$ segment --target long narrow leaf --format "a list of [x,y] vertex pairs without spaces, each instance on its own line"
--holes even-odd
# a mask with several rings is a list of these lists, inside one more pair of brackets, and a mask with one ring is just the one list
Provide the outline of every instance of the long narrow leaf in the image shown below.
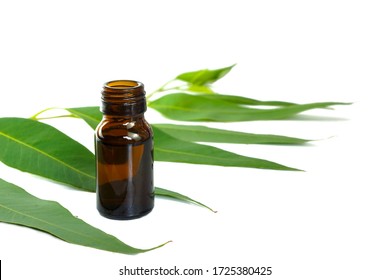
[[33,196],[21,188],[6,181],[0,179],[0,222],[20,225],[41,230],[59,238],[67,242],[103,250],[125,254],[133,254],[145,252],[165,245],[165,243],[154,248],[142,250],[129,246],[118,239],[88,224],[82,220],[74,216],[65,208],[56,202],[52,201],[43,200]]
[[[155,145],[154,149],[155,153],[155,160],[160,161],[175,162],[201,164],[224,166],[247,167],[264,169],[287,170],[297,170],[297,169],[289,167],[269,161],[261,159],[246,157],[220,149],[183,140],[167,133],[162,129],[157,126],[153,126]],[[101,117],[98,107],[87,107],[87,109],[81,108],[75,108],[69,109],[73,114],[77,115],[86,120],[88,119],[89,124],[97,124]],[[77,114],[79,110],[81,113]]]
[[273,120],[290,118],[302,112],[312,109],[323,108],[327,108],[334,105],[345,105],[349,103],[327,102],[304,104],[297,104],[270,109],[249,108],[240,104],[234,103],[229,100],[225,100],[225,96],[215,95],[194,95],[183,93],[176,93],[174,94],[169,94],[149,103],[150,107],[158,111],[168,118],[183,121],[207,121],[230,122],[242,121],[265,120]]
[[219,100],[224,101],[235,104],[242,105],[250,105],[254,106],[258,105],[265,106],[286,106],[296,105],[298,104],[289,102],[281,101],[265,101],[239,96],[232,95],[214,94],[216,95],[204,96],[203,97],[210,100]]
[[88,149],[63,133],[49,125],[28,119],[18,118],[0,118],[0,161],[10,166],[20,170],[35,174],[85,190],[90,191],[95,191],[95,177],[94,156]]
[[95,129],[100,122],[102,118],[102,114],[98,106],[92,106],[88,107],[68,108],[65,109],[74,115],[82,119],[93,129]]
[[256,134],[225,130],[207,127],[205,126],[183,125],[169,124],[153,124],[153,129],[157,128],[162,131],[178,139],[186,141],[203,142],[226,143],[249,144],[271,144],[294,145],[303,144],[311,140],[277,135],[265,134]]
[[185,89],[191,92],[203,94],[212,94],[216,93],[209,87],[211,86],[203,85],[199,85],[191,84]]
[[188,163],[214,165],[221,166],[244,167],[280,170],[297,170],[297,169],[289,167],[273,162],[261,159],[243,156],[210,146],[184,141],[173,137],[156,127],[154,129],[155,137],[159,139],[158,145],[155,145],[155,159],[159,161]]
[[[83,146],[66,135],[49,125],[28,119],[14,118],[0,118],[0,161],[14,168],[47,178],[84,190],[94,192],[96,188],[95,171],[95,159],[93,154]],[[185,196],[165,189],[156,188],[155,192],[157,196],[167,196],[168,193],[174,199],[180,201],[189,202],[209,208],[208,207],[191,198]]]
[[160,196],[169,198],[182,201],[182,202],[186,202],[200,206],[208,209],[213,212],[216,212],[208,206],[187,196],[183,195],[179,193],[175,192],[160,188],[156,188],[156,194],[160,195]]
[[183,73],[177,76],[176,79],[179,80],[187,82],[194,85],[199,85],[201,86],[207,84],[212,83],[220,79],[230,72],[230,71],[235,65],[235,64],[228,67],[217,69],[212,70],[206,69],[195,71]]
[[[246,133],[212,128],[204,126],[178,125],[174,124],[152,124],[152,128],[158,128],[168,134],[176,138],[187,141],[196,142],[232,143],[243,144],[290,144],[292,145],[303,144],[312,140],[304,139],[279,135],[259,134]],[[97,126],[101,119],[102,115],[100,112],[98,107],[83,107],[81,108],[73,108],[67,109],[75,115],[85,120],[93,129]],[[157,137],[156,146],[160,145]]]

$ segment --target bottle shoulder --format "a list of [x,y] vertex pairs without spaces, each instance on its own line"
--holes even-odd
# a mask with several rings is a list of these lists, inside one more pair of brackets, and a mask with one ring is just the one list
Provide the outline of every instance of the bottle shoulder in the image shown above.
[[144,142],[148,140],[153,137],[153,132],[151,127],[148,122],[144,119],[131,120],[121,119],[117,119],[111,120],[103,119],[97,127],[95,131],[96,140],[108,143],[121,145],[122,144],[135,144],[139,142]]

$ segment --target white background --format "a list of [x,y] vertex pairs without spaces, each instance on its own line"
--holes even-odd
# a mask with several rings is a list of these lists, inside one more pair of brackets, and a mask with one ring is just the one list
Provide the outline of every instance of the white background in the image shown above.
[[[151,91],[182,72],[206,68],[218,68],[238,63],[231,73],[215,85],[216,91],[267,100],[281,100],[301,103],[325,101],[355,102],[352,106],[337,106],[334,111],[314,110],[295,120],[220,124],[209,126],[259,133],[271,133],[322,140],[303,147],[248,145],[217,145],[223,148],[245,155],[267,159],[305,170],[307,172],[285,172],[156,162],[155,167],[155,185],[181,192],[205,203],[218,210],[217,214],[195,206],[159,199],[153,212],[140,220],[121,222],[104,219],[95,211],[95,195],[82,192],[0,165],[0,177],[24,188],[38,197],[58,201],[79,217],[135,247],[148,248],[170,240],[174,241],[158,250],[135,256],[122,255],[69,244],[44,233],[14,225],[0,224],[0,255],[3,279],[147,279],[143,277],[119,277],[119,268],[141,266],[145,268],[171,267],[211,269],[215,266],[273,266],[273,275],[269,279],[390,279],[389,180],[389,124],[388,106],[390,63],[390,10],[387,1],[135,1],[17,1],[0,1],[0,116],[28,117],[46,107],[71,107],[99,105],[101,84],[112,79],[135,79],[144,82],[147,91]],[[76,120],[61,120],[50,122],[93,149],[93,132],[83,122]],[[153,279],[242,279],[235,276],[209,277],[149,277]],[[146,117],[151,122],[169,122],[150,109]]]

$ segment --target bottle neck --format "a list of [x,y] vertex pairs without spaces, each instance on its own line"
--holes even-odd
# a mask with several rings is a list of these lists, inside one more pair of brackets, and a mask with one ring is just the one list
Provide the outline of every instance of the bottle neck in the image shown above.
[[124,121],[135,122],[144,120],[144,113],[133,116],[125,115],[116,115],[104,114],[103,116],[103,120],[112,121]]
[[103,86],[102,97],[102,101],[101,112],[105,115],[110,117],[121,118],[136,118],[143,117],[143,115],[146,110],[146,103],[144,87],[142,83],[136,81],[128,80],[117,80],[108,82]]

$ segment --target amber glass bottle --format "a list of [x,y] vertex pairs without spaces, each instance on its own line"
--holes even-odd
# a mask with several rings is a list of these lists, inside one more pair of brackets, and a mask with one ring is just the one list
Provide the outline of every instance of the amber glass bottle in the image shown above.
[[97,127],[95,138],[97,185],[97,208],[101,215],[108,218],[121,220],[137,218],[148,214],[154,207],[153,162],[153,131],[145,119],[146,104],[144,86],[140,82],[128,80],[109,81],[104,85],[102,93],[102,107],[103,119]]

